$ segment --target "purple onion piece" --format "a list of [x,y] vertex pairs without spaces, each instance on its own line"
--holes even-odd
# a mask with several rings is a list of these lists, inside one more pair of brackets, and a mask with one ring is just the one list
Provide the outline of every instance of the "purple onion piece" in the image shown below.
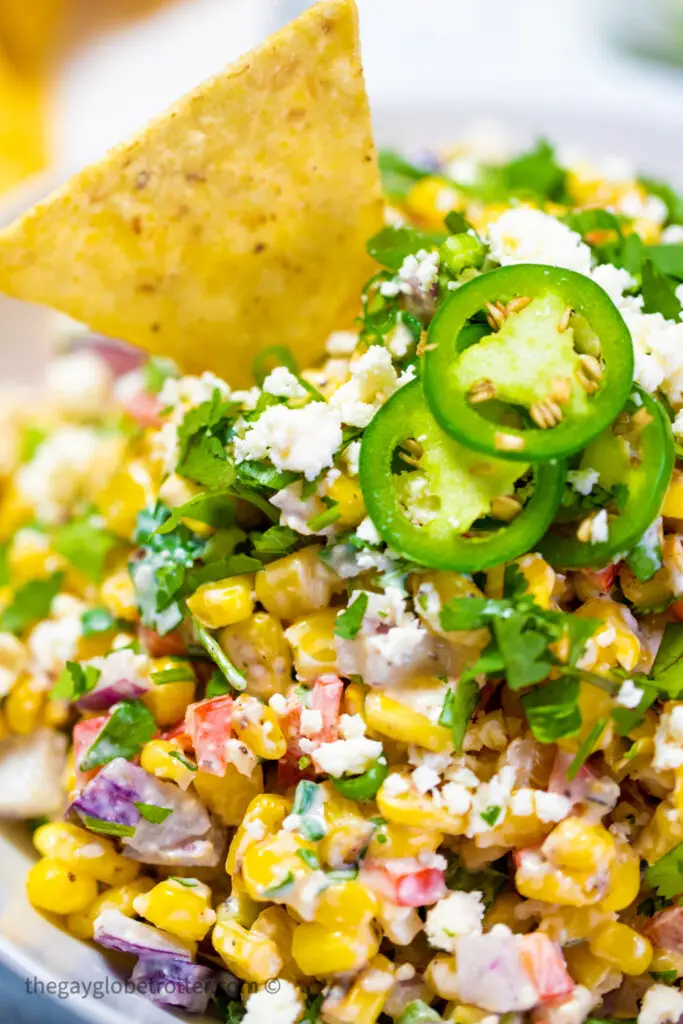
[[184,946],[180,940],[170,934],[143,923],[127,917],[113,908],[101,912],[94,922],[94,941],[107,948],[148,958],[172,958],[176,961],[191,961],[192,957],[190,950]]
[[99,689],[96,687],[88,693],[81,697],[76,703],[77,707],[86,710],[105,710],[122,700],[128,699],[133,700],[138,698],[148,691],[148,687],[141,683],[126,679],[122,679],[114,683],[109,684]]
[[138,962],[132,974],[131,979],[140,994],[145,996],[159,1006],[180,1008],[190,1013],[205,1013],[209,1002],[216,990],[217,978],[216,972],[207,967],[181,960],[143,957]]

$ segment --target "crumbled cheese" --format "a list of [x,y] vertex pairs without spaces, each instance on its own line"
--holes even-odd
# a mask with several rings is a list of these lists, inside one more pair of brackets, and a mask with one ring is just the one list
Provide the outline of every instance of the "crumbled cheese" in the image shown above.
[[350,366],[351,379],[339,387],[331,396],[329,402],[331,408],[337,410],[344,424],[361,428],[366,427],[383,402],[398,388],[398,377],[388,350],[382,346],[374,345]]
[[275,711],[277,715],[282,716],[286,714],[288,709],[288,701],[281,693],[275,693],[270,698],[268,702],[270,707]]
[[609,537],[609,530],[607,509],[602,508],[593,517],[591,521],[590,536],[590,543],[594,544],[603,543],[607,541]]
[[395,981],[400,983],[410,981],[415,977],[416,971],[414,966],[409,963],[405,963],[396,968],[394,975]]
[[249,428],[243,438],[235,439],[235,454],[237,462],[253,459],[269,458],[277,469],[302,472],[307,480],[312,480],[324,469],[332,466],[334,455],[342,443],[341,422],[339,412],[331,406],[323,403],[312,402],[300,409],[292,409],[284,405],[270,406]]
[[321,731],[323,723],[322,714],[319,710],[310,709],[304,707],[301,712],[301,734],[307,737],[312,737]]
[[[394,297],[400,294],[409,295],[429,291],[437,281],[439,269],[439,256],[437,252],[429,252],[425,250],[421,250],[414,254],[407,255],[404,260],[397,274],[393,279],[383,282],[380,286],[380,293],[386,297]],[[451,203],[448,208],[452,207]]]
[[85,663],[97,669],[100,673],[95,689],[102,690],[124,680],[145,690],[149,689],[148,671],[150,666],[148,656],[144,654],[137,654],[130,646],[110,653],[104,656],[93,657]]
[[382,744],[378,741],[371,740],[365,737],[359,737],[348,740],[338,740],[322,744],[313,751],[313,758],[318,769],[333,777],[338,778],[345,774],[355,775],[362,774],[382,753]]
[[683,766],[683,705],[673,705],[661,715],[655,737],[655,755],[653,761],[653,768],[657,771],[678,768]]
[[49,364],[46,374],[46,385],[49,397],[59,410],[73,417],[83,418],[101,416],[109,398],[112,385],[112,374],[106,362],[92,351],[81,350],[54,360]]
[[91,480],[100,449],[101,440],[97,431],[84,427],[65,427],[55,432],[40,444],[31,461],[20,467],[16,477],[17,489],[33,508],[39,520],[51,524],[61,521],[74,506]]
[[247,745],[236,738],[230,738],[224,741],[224,748],[226,761],[233,764],[239,773],[245,777],[250,778],[258,764],[257,758]]
[[461,784],[453,781],[446,783],[440,791],[440,795],[444,802],[449,812],[454,815],[463,815],[468,813],[472,804],[472,794],[470,790]]
[[413,336],[410,330],[403,321],[399,319],[395,327],[387,339],[387,347],[393,358],[398,359],[402,359],[407,353],[410,347],[414,342]]
[[382,538],[374,524],[370,518],[366,517],[359,525],[356,530],[356,536],[361,540],[373,546],[379,546],[382,542]]
[[405,777],[397,773],[392,773],[387,778],[383,785],[384,794],[389,797],[394,797],[399,796],[407,792],[410,788],[409,784]]
[[676,1024],[683,1013],[683,994],[676,987],[660,984],[655,984],[646,991],[637,1020],[637,1024]]
[[592,1009],[600,999],[600,995],[590,991],[582,985],[577,985],[570,994],[554,1004],[551,1000],[543,1006],[543,1018],[544,1024],[583,1024]]
[[364,736],[366,731],[366,724],[362,716],[359,714],[350,715],[346,714],[341,714],[338,725],[339,732],[343,739],[352,740]]
[[66,662],[75,659],[78,640],[82,633],[81,608],[76,614],[43,620],[36,625],[29,636],[28,645],[32,666],[37,673],[54,676],[61,672]]
[[665,244],[683,244],[683,225],[676,224],[668,226],[662,231],[661,242]]
[[555,218],[536,209],[522,206],[506,210],[487,230],[492,259],[503,265],[523,263],[540,263],[573,270],[589,276],[591,269],[591,249],[582,241],[581,236]]
[[393,987],[394,981],[394,975],[389,971],[384,971],[377,968],[368,968],[363,974],[360,980],[360,988],[364,991],[381,993],[386,992]]
[[284,366],[279,366],[274,369],[266,378],[263,383],[262,390],[266,393],[278,397],[290,399],[306,397],[307,393],[306,389],[301,385],[296,376]]
[[258,403],[261,393],[260,389],[256,386],[252,386],[251,388],[243,390],[238,390],[231,393],[231,400],[238,403],[244,411],[249,412],[254,410]]
[[560,794],[536,790],[534,794],[535,811],[538,818],[545,823],[558,822],[569,816],[573,805],[571,800]]
[[589,495],[599,480],[600,476],[600,472],[592,468],[587,468],[578,470],[570,470],[567,474],[567,480],[571,487],[578,493],[584,496]]
[[223,398],[229,398],[231,391],[229,386],[225,381],[208,371],[199,376],[167,377],[159,394],[159,400],[162,407],[181,407],[183,414],[188,408],[197,406],[212,399],[214,391],[218,390]]
[[300,1017],[303,1011],[303,1001],[297,988],[285,979],[280,978],[265,984],[264,988],[251,994],[246,1001],[246,1012],[241,1024],[262,1024],[266,1021],[270,1024],[294,1024]]
[[358,342],[358,336],[355,332],[347,331],[335,331],[330,334],[325,344],[326,351],[329,355],[338,356],[351,355],[354,351]]
[[[312,536],[314,532],[309,527],[307,522],[324,511],[325,506],[316,492],[304,500],[302,496],[302,482],[298,480],[277,492],[269,499],[270,503],[281,511],[279,525],[288,527],[303,536]],[[316,535],[328,536],[334,532],[333,527],[316,531]]]
[[247,833],[254,841],[259,841],[266,837],[267,831],[264,822],[260,820],[252,820],[244,819],[243,824],[244,828]]
[[[509,765],[505,765],[487,782],[481,783],[472,798],[472,805],[466,835],[470,838],[478,834],[488,831],[500,825],[505,818],[515,779],[515,769]],[[482,812],[486,813],[491,807],[497,807],[499,811],[493,826],[482,817]]]
[[359,472],[359,464],[361,445],[361,441],[352,441],[346,448],[344,452],[344,460],[346,464],[347,470],[350,476],[358,476]]
[[634,709],[639,705],[644,695],[644,690],[636,686],[632,679],[626,679],[622,684],[616,696],[616,703],[628,709]]
[[485,910],[483,902],[483,893],[479,891],[464,892],[456,891],[438,901],[427,913],[425,928],[426,935],[431,946],[449,952],[454,952],[456,937],[474,934],[481,934],[483,929],[482,923]]
[[635,189],[627,192],[620,198],[615,207],[618,212],[630,218],[638,220],[646,220],[658,225],[662,224],[668,216],[668,210],[666,204],[659,197],[652,195],[644,195]]
[[592,279],[604,290],[615,305],[620,308],[624,305],[634,308],[634,301],[638,307],[642,303],[642,299],[635,299],[631,297],[625,299],[624,292],[635,289],[637,283],[634,277],[625,269],[607,263],[595,267],[591,275]]
[[439,773],[427,765],[422,765],[413,771],[412,776],[413,783],[420,793],[424,795],[438,786],[441,781],[441,777]]

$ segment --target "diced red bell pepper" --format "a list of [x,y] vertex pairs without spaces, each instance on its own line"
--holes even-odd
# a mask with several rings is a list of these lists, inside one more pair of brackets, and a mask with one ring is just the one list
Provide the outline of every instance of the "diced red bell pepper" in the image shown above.
[[580,572],[595,590],[601,593],[607,593],[611,589],[615,582],[618,573],[620,562],[615,562],[599,570],[594,570],[582,569]]
[[330,742],[338,739],[338,722],[344,685],[341,679],[332,675],[327,675],[319,678],[315,683],[312,689],[310,703],[311,709],[319,711],[322,717],[322,727],[313,739],[323,742]]
[[679,600],[672,603],[670,609],[674,616],[678,621],[683,621],[683,600]]
[[74,726],[72,735],[76,786],[79,790],[100,771],[100,766],[86,771],[81,771],[79,766],[84,757],[107,722],[109,716],[105,715],[86,719],[79,720]]
[[364,865],[361,874],[363,883],[384,898],[400,906],[409,906],[416,907],[432,905],[445,896],[447,891],[443,869],[423,866],[417,859],[407,858],[403,864],[396,863],[393,870],[378,862]]
[[187,654],[187,645],[184,638],[179,630],[174,630],[161,637],[157,632],[142,625],[138,625],[138,637],[145,650],[150,657],[157,658],[172,656],[181,656]]
[[567,970],[561,948],[545,933],[537,931],[519,938],[520,955],[524,969],[539,994],[539,1002],[555,999],[568,995],[573,991],[575,984]]
[[211,699],[191,704],[186,711],[184,728],[193,745],[199,769],[221,777],[225,775],[227,764],[226,742],[232,735],[232,713],[234,701],[230,695],[222,695]]

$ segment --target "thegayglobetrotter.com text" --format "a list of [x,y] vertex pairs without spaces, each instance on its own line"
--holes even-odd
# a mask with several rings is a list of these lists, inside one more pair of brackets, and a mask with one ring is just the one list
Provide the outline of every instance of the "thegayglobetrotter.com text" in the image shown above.
[[[92,999],[101,1000],[111,996],[118,996],[123,994],[162,997],[169,1001],[175,996],[191,994],[200,994],[206,991],[206,983],[199,982],[187,983],[165,980],[123,980],[108,976],[94,980],[43,980],[34,976],[24,978],[27,996],[50,996],[61,1000],[76,999]],[[243,998],[263,987],[270,993],[276,993],[280,987],[279,979],[269,979],[263,986],[247,982],[235,982],[235,990],[227,993],[231,998]]]

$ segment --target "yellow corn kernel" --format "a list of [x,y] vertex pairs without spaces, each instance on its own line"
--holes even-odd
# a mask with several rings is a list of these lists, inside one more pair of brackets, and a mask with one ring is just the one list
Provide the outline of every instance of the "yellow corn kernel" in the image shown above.
[[508,892],[499,894],[485,916],[485,924],[488,931],[494,924],[504,924],[516,933],[523,933],[528,929],[530,922],[517,918],[514,911],[524,902],[517,893]]
[[333,931],[317,922],[299,924],[294,932],[292,944],[292,954],[299,968],[304,974],[323,977],[335,974],[358,970],[377,954],[380,942],[378,931],[370,924],[354,927],[347,931]]
[[610,716],[614,705],[613,697],[592,683],[581,680],[579,688],[579,709],[581,713],[582,723],[580,730],[571,736],[561,738],[557,741],[559,747],[571,753],[575,753],[588,736],[597,721],[606,717],[608,723],[595,742],[593,750],[603,750],[608,747],[612,740],[613,732]]
[[667,950],[659,949],[655,949],[653,955],[649,968],[650,972],[660,972],[675,971],[678,978],[683,975],[683,957],[679,954]]
[[32,579],[40,579],[45,578],[62,569],[67,565],[62,557],[51,550],[49,539],[46,534],[34,529],[25,528],[18,531],[13,538],[7,553],[7,560],[11,583],[16,587],[20,586]]
[[[640,641],[631,627],[633,618],[627,607],[608,598],[594,598],[587,601],[575,613],[581,617],[598,619],[605,623],[596,636],[602,635],[603,641],[608,633],[612,638],[609,643],[596,643],[597,657],[593,667],[609,668],[618,664],[627,671],[632,670],[640,659]],[[608,625],[612,627],[613,632],[607,630]]]
[[683,519],[683,470],[676,468],[673,472],[664,500],[662,511],[662,516],[678,519]]
[[263,791],[263,772],[261,766],[257,765],[250,776],[242,775],[233,763],[227,763],[225,774],[221,777],[199,770],[194,775],[194,784],[197,794],[210,811],[218,817],[225,826],[234,827],[239,825],[250,802]]
[[242,879],[248,894],[255,900],[266,900],[270,899],[274,902],[286,902],[295,895],[296,882],[312,873],[313,869],[298,855],[301,850],[314,850],[314,846],[300,837],[297,833],[283,831],[277,835],[266,838],[247,847],[242,856]]
[[122,885],[130,882],[140,873],[140,865],[134,861],[119,854],[110,840],[87,831],[75,825],[64,822],[49,822],[39,827],[33,834],[33,842],[37,850],[44,856],[58,861],[71,870],[111,886]]
[[47,694],[42,681],[32,676],[21,676],[11,689],[5,701],[4,708],[6,722],[9,732],[20,735],[28,735],[41,725],[43,712],[47,699]]
[[156,499],[155,483],[149,470],[142,460],[134,459],[111,477],[96,497],[96,504],[105,521],[106,528],[121,538],[129,539],[133,537],[139,512]]
[[366,515],[366,510],[362,492],[357,476],[354,480],[343,473],[326,487],[326,495],[331,499],[336,502],[339,515],[335,525],[348,528],[358,525]]
[[263,793],[252,799],[243,815],[229,848],[226,864],[226,872],[233,877],[241,870],[242,860],[248,847],[258,842],[267,835],[275,835],[280,829],[284,820],[291,813],[292,802],[283,796],[277,794]]
[[353,929],[354,924],[367,924],[377,915],[379,908],[378,899],[370,889],[357,880],[334,883],[329,886],[320,894],[314,913],[314,920],[333,931],[337,930],[348,931]]
[[[401,772],[391,772],[378,792],[376,799],[381,815],[390,822],[401,825],[443,832],[448,835],[462,835],[465,831],[467,823],[467,815],[456,815],[447,811],[441,804],[437,805],[430,794],[421,794],[410,782],[409,774]],[[389,781],[397,775],[406,781],[406,788],[396,792],[396,784]]]
[[553,592],[556,580],[556,573],[538,553],[532,553],[521,558],[517,563],[522,574],[528,582],[527,591],[541,608],[547,609],[551,607]]
[[216,629],[242,622],[250,616],[255,608],[252,596],[253,580],[252,576],[235,576],[201,585],[187,601],[187,606],[195,618],[207,628]]
[[455,1003],[448,1006],[443,1015],[444,1021],[456,1024],[478,1024],[488,1015],[488,1011],[485,1011],[475,1006]]
[[599,906],[603,911],[620,911],[631,905],[638,895],[640,888],[640,857],[630,848],[624,845],[619,845],[610,870],[610,886],[606,896],[600,901]]
[[311,681],[326,673],[337,673],[338,669],[334,630],[337,617],[337,609],[326,609],[298,620],[285,631],[285,635],[292,648],[295,671],[298,679],[304,681]]
[[373,824],[356,815],[356,818],[330,825],[326,836],[320,840],[319,853],[320,860],[334,868],[338,868],[357,862],[362,855],[375,831]]
[[20,491],[14,481],[10,481],[0,500],[0,542],[4,542],[10,539],[18,529],[35,518],[35,512],[30,502]]
[[[182,719],[189,704],[193,702],[196,688],[196,679],[192,665],[188,662],[167,657],[153,659],[149,662],[152,687],[140,698],[153,714],[158,724],[163,727],[173,725]],[[170,671],[185,673],[185,678],[166,683],[156,683],[154,677],[158,673]]]
[[6,739],[9,735],[9,731],[7,726],[6,719],[4,712],[2,708],[0,708],[0,741]]
[[661,801],[656,807],[651,819],[641,832],[635,843],[635,851],[651,865],[674,848],[679,843],[683,841],[683,822],[679,813],[668,801]]
[[247,680],[247,689],[250,694],[266,700],[275,693],[283,693],[291,683],[291,654],[282,626],[278,620],[266,612],[256,612],[244,621],[223,629],[218,638],[221,647],[238,669],[245,673]]
[[120,571],[109,576],[105,579],[100,588],[100,598],[104,607],[115,617],[130,622],[137,622],[139,614],[135,598],[135,590],[128,571]]
[[594,872],[609,865],[615,857],[615,839],[601,824],[592,824],[580,818],[572,816],[565,819],[555,826],[545,840],[541,848],[544,856],[560,867],[570,871],[587,872]]
[[71,914],[67,917],[66,926],[70,933],[81,939],[86,940],[92,939],[94,930],[94,922],[101,912],[110,909],[115,909],[127,917],[135,916],[134,900],[139,896],[149,891],[154,885],[153,880],[147,877],[141,877],[130,883],[105,890],[95,900],[86,910]]
[[627,975],[640,975],[646,971],[652,959],[653,952],[651,944],[647,938],[624,924],[612,921],[603,923],[589,936],[588,943],[590,951],[596,956],[606,961],[616,969]]
[[562,906],[582,907],[598,902],[600,893],[592,890],[590,886],[592,875],[588,873],[562,871],[545,862],[539,862],[534,856],[532,864],[530,861],[531,855],[527,855],[518,866],[515,876],[515,884],[518,892],[524,897]]
[[73,872],[61,862],[48,858],[43,858],[31,867],[27,876],[27,892],[30,903],[38,909],[61,915],[65,915],[85,910],[95,899],[98,894],[97,883],[94,878]]
[[283,967],[283,961],[276,944],[272,939],[260,932],[248,930],[235,921],[221,919],[215,926],[212,933],[212,944],[229,970],[242,980],[251,982],[262,983],[278,976]]
[[235,700],[232,716],[232,724],[238,738],[243,742],[261,759],[276,760],[284,756],[287,749],[287,743],[280,727],[278,718],[273,710],[256,697],[242,694]]
[[405,204],[410,213],[420,220],[423,225],[436,228],[443,225],[443,219],[448,212],[452,210],[462,208],[463,200],[461,193],[445,183],[443,179],[431,176],[427,176],[416,183],[406,197]]
[[554,941],[563,946],[585,940],[598,925],[613,919],[613,914],[603,908],[602,903],[593,906],[581,907],[558,907],[543,915],[540,927]]
[[601,984],[612,970],[611,964],[591,952],[588,942],[581,942],[577,944],[569,946],[563,950],[568,970],[571,976],[576,983],[584,986],[592,991]]
[[270,563],[256,575],[255,587],[257,599],[267,611],[285,621],[292,622],[310,613],[327,607],[334,592],[343,586],[343,581],[325,565],[319,557],[321,549],[317,544]]
[[375,732],[406,744],[416,745],[434,752],[441,752],[452,748],[452,735],[450,730],[443,726],[431,722],[429,718],[398,701],[392,699],[379,692],[370,692],[366,695],[365,706],[365,715],[368,726]]
[[365,696],[365,689],[362,684],[355,682],[347,685],[343,695],[343,712],[349,715],[360,714],[362,718],[365,718],[364,708]]
[[187,941],[201,941],[216,920],[216,915],[211,906],[211,893],[209,887],[194,879],[186,879],[168,878],[154,886],[150,891],[137,897],[134,902],[135,911],[157,927]]
[[253,932],[258,932],[265,935],[273,941],[283,962],[283,976],[295,981],[303,981],[306,976],[301,972],[292,955],[292,946],[293,934],[297,924],[294,919],[282,906],[270,906],[258,914],[251,927]]
[[28,651],[26,645],[11,633],[4,632],[0,634],[0,686],[3,693],[8,691],[28,665]]
[[486,628],[475,630],[447,631],[441,627],[440,616],[441,608],[452,599],[466,597],[483,597],[482,592],[473,581],[466,576],[456,572],[433,571],[409,577],[409,584],[415,595],[415,607],[418,615],[431,631],[467,648],[469,657],[476,656],[489,640],[489,632]]
[[194,779],[197,773],[183,763],[187,758],[180,744],[175,740],[154,739],[145,744],[141,753],[141,767],[157,778],[176,782],[183,789],[187,789]]
[[430,989],[441,998],[449,1000],[457,999],[459,994],[456,982],[456,963],[454,955],[444,954],[436,954],[429,963],[425,972],[425,980]]
[[342,998],[336,1002],[327,1001],[324,1012],[325,1020],[332,1024],[375,1024],[386,1003],[389,993],[394,984],[393,965],[385,956],[377,955],[365,967]]

